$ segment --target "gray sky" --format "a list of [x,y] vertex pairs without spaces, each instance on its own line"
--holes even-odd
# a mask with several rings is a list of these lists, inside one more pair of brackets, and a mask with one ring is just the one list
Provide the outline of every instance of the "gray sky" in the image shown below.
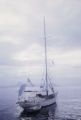
[[[43,29],[43,18],[45,15],[46,21],[47,44],[48,50],[48,60],[49,72],[50,76],[54,78],[57,85],[58,84],[80,84],[81,86],[81,72],[80,74],[81,68],[81,33],[80,35],[81,29],[81,0],[0,0],[0,83],[1,85],[5,84],[5,85],[14,83],[14,84],[18,81],[26,80],[26,76],[29,76],[33,81],[36,77],[36,81],[39,77],[39,81],[44,75],[44,50]],[[54,61],[54,65],[53,65],[51,61]]]

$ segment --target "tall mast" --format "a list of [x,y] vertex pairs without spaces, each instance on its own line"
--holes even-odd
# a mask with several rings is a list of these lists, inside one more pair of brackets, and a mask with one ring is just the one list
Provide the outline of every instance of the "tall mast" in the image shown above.
[[44,18],[44,35],[45,47],[45,74],[46,86],[46,94],[48,97],[48,84],[47,71],[47,48],[46,35],[46,29],[45,20],[45,16]]

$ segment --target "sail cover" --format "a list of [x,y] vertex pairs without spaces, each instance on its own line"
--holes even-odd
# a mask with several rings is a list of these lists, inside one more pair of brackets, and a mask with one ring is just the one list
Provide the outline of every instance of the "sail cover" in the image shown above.
[[19,95],[17,96],[21,96],[25,89],[26,85],[27,84],[22,84],[19,90]]

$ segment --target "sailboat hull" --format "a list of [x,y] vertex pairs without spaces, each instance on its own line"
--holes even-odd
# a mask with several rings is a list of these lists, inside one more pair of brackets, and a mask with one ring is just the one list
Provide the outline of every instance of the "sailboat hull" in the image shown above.
[[56,103],[56,99],[54,98],[46,100],[40,104],[42,105],[40,106],[45,107],[51,105],[55,103]]
[[25,101],[19,102],[19,105],[25,110],[29,112],[37,111],[44,107],[46,107],[56,103],[56,97],[51,98],[47,97],[49,98],[44,98],[37,102],[35,101],[36,102],[31,102],[29,103]]

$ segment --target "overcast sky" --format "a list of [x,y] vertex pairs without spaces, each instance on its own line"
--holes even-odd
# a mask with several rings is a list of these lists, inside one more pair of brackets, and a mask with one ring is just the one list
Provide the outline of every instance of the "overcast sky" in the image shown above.
[[44,77],[44,54],[43,23],[43,19],[45,15],[46,23],[47,44],[48,54],[48,69],[50,77],[55,79],[55,83],[58,84],[76,84],[81,85],[81,32],[81,0],[0,0],[0,83],[1,85],[5,84],[6,85],[10,84],[14,84],[20,81],[26,80],[27,77],[31,77],[32,81],[36,79],[36,80],[40,81],[41,78]]

